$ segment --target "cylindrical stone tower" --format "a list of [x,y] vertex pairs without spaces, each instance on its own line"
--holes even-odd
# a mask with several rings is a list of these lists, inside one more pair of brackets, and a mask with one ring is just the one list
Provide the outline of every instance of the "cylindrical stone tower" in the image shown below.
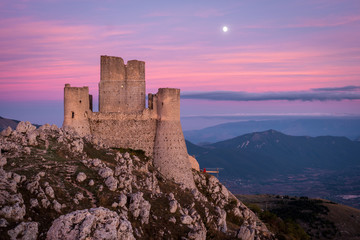
[[99,112],[107,113],[110,112],[133,113],[142,112],[145,108],[145,62],[134,60],[128,61],[127,65],[125,65],[123,59],[119,57],[105,56],[101,56],[101,65],[99,89]]
[[92,113],[91,105],[92,107],[91,99],[91,95],[89,95],[89,91],[88,87],[71,87],[70,84],[65,84],[64,93],[64,118],[63,127],[70,127],[74,129],[79,135],[84,136],[90,133],[90,128],[88,118],[88,114]]
[[154,149],[154,165],[159,168],[161,173],[166,177],[173,180],[178,183],[182,183],[189,188],[195,188],[195,185],[183,134],[180,121],[180,89],[166,88],[160,88],[157,94],[157,102],[158,118]]

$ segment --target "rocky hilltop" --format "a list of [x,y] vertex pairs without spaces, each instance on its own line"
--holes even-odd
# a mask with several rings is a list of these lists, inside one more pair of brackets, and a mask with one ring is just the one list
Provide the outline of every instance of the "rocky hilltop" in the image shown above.
[[1,132],[0,141],[1,150],[0,161],[0,239],[237,239],[274,239],[273,235],[257,217],[213,176],[192,170],[196,188],[190,189],[165,178],[154,166],[152,160],[141,151],[110,148],[100,141],[90,136],[82,137],[71,131],[46,124],[37,129],[28,122],[20,122],[14,131],[9,127]]

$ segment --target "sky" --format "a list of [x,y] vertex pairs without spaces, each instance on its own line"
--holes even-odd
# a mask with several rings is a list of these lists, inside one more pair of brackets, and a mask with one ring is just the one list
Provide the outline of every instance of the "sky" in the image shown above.
[[[147,92],[156,93],[158,88],[167,87],[181,88],[182,93],[181,116],[262,115],[360,116],[360,0],[276,0],[182,1],[60,0],[0,0],[0,116],[42,124],[51,122],[61,126],[63,118],[63,89],[65,82],[75,86],[89,86],[91,95],[97,100],[100,55],[120,56],[126,61],[135,59],[145,61]],[[227,32],[222,31],[223,26],[229,27]]]

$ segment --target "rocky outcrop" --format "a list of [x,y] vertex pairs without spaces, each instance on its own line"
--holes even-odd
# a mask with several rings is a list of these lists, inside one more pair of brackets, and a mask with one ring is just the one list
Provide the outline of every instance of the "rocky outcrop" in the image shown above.
[[72,239],[115,239],[130,240],[135,239],[133,233],[131,223],[125,218],[120,216],[115,212],[105,208],[99,207],[101,208],[95,208],[76,211],[62,216],[55,220],[47,233],[46,239],[50,240],[55,239],[65,239],[63,240]]
[[38,223],[36,222],[21,222],[20,224],[15,227],[15,228],[8,231],[8,234],[11,240],[36,240],[38,235]]
[[16,221],[22,220],[26,213],[26,209],[25,207],[23,198],[21,193],[18,193],[17,184],[21,182],[21,178],[17,173],[7,172],[0,168],[0,218],[2,217],[8,219]]
[[43,125],[37,129],[27,123],[21,123],[17,130],[5,129],[0,136],[1,155],[0,159],[0,235],[18,239],[26,236],[26,239],[46,238],[51,239],[149,239],[205,239],[210,236],[222,239],[273,239],[273,236],[255,214],[239,201],[213,176],[194,170],[190,172],[195,183],[194,187],[190,189],[163,176],[154,165],[151,159],[138,151],[109,148],[101,142],[90,136],[83,138],[70,130],[60,129],[53,125]]

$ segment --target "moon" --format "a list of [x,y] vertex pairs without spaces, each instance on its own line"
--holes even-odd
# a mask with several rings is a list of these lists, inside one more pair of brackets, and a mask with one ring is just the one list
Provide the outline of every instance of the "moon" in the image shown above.
[[222,30],[224,31],[222,32],[227,32],[228,31],[228,27],[227,26],[223,26]]

